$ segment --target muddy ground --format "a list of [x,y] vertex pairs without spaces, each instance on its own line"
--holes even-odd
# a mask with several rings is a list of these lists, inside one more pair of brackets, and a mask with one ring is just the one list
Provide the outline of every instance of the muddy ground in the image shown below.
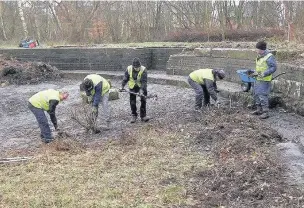
[[[132,132],[138,132],[142,129],[154,129],[158,131],[166,131],[179,132],[179,135],[189,140],[193,151],[199,151],[214,159],[214,166],[208,170],[198,173],[194,171],[186,174],[185,177],[189,177],[188,192],[196,198],[202,204],[192,207],[204,207],[201,205],[209,205],[205,207],[218,207],[221,203],[235,207],[280,207],[293,206],[297,203],[303,205],[304,201],[300,197],[302,192],[289,186],[285,182],[282,170],[274,150],[277,143],[282,142],[292,141],[304,134],[304,118],[296,115],[280,112],[276,109],[271,112],[271,118],[266,121],[258,121],[245,110],[240,108],[237,103],[227,103],[227,100],[220,99],[227,104],[220,109],[210,108],[203,112],[197,112],[193,110],[194,94],[193,90],[178,87],[150,84],[147,91],[158,94],[158,100],[148,100],[147,111],[152,121],[145,123],[129,124],[130,118],[129,96],[125,93],[120,93],[120,100],[110,101],[112,115],[111,130],[103,131],[99,134],[87,134],[83,128],[71,120],[70,109],[78,106],[82,103],[79,94],[79,81],[69,80],[64,80],[60,82],[47,82],[42,84],[17,86],[13,85],[0,88],[1,97],[0,104],[0,157],[34,155],[43,145],[39,137],[39,129],[34,117],[27,107],[27,99],[36,92],[48,88],[61,89],[70,93],[69,99],[57,107],[57,114],[59,127],[70,135],[72,139],[78,140],[86,147],[92,149],[101,149],[106,140],[116,140],[128,145],[132,145]],[[120,82],[112,81],[113,86],[120,87]],[[100,125],[102,125],[102,107],[99,116]],[[278,201],[273,201],[276,197]]]
[[[83,128],[76,123],[71,121],[69,109],[74,106],[79,106],[80,102],[79,93],[79,81],[65,80],[61,82],[51,82],[35,85],[29,85],[17,86],[13,85],[1,88],[0,91],[2,98],[0,101],[0,144],[0,152],[3,153],[11,149],[31,149],[39,147],[41,144],[39,137],[39,129],[34,117],[27,107],[27,99],[36,92],[44,89],[51,88],[66,90],[70,92],[70,96],[68,100],[58,106],[57,111],[58,122],[61,129],[82,140],[89,145],[107,139],[117,139],[121,137],[124,131],[134,127],[129,122],[131,116],[130,111],[128,94],[120,93],[120,100],[110,101],[112,116],[111,130],[102,132],[101,134],[94,135],[86,134]],[[193,109],[193,90],[171,86],[167,86],[151,84],[149,87],[149,92],[158,94],[158,100],[151,99],[148,102],[147,108],[148,114],[151,118],[150,122],[146,124],[139,122],[134,126],[138,128],[143,125],[151,125],[160,124],[176,125],[182,128],[184,124],[193,121],[196,115]],[[293,140],[304,134],[304,118],[293,114],[281,113],[274,109],[271,118],[265,121],[277,130],[288,140]],[[102,125],[102,108],[99,117],[100,125]],[[120,82],[113,82],[113,86],[120,86]]]
[[[59,127],[63,130],[71,134],[72,136],[84,141],[85,144],[90,145],[97,143],[106,139],[116,139],[121,137],[123,131],[132,127],[129,123],[130,117],[129,96],[125,93],[120,93],[120,100],[110,101],[112,119],[110,131],[104,131],[100,134],[94,135],[86,134],[84,129],[76,123],[71,121],[69,111],[72,106],[79,106],[81,101],[79,95],[79,81],[74,81],[65,80],[61,82],[51,82],[35,85],[13,86],[8,86],[0,89],[2,97],[0,104],[0,141],[1,143],[0,152],[5,152],[11,149],[34,149],[40,146],[41,142],[39,138],[39,129],[34,117],[27,107],[27,99],[36,92],[44,89],[51,88],[60,89],[69,91],[70,95],[69,100],[57,106],[57,115]],[[158,123],[171,123],[171,122],[183,124],[183,122],[187,121],[187,117],[191,117],[190,113],[192,109],[193,100],[191,96],[193,90],[187,89],[183,89],[167,86],[153,85],[149,85],[149,92],[158,94],[158,100],[152,99],[148,101],[147,110],[151,120],[148,124],[144,124],[139,121],[136,125],[136,129],[143,125],[151,125]],[[102,109],[100,106],[99,121],[102,126]],[[120,86],[120,83],[113,82],[113,85]]]

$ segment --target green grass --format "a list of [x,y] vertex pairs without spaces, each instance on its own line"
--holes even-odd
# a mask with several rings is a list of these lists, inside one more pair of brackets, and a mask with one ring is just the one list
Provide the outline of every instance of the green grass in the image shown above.
[[152,129],[146,128],[144,132],[129,136],[122,141],[110,142],[98,150],[88,150],[73,152],[59,152],[48,146],[45,152],[37,154],[33,160],[26,164],[16,165],[0,166],[0,207],[107,207],[168,207],[176,205],[191,205],[196,203],[191,196],[187,196],[187,185],[189,178],[185,177],[185,172],[195,169],[200,170],[205,169],[209,163],[206,157],[200,153],[191,151],[188,147],[187,140],[175,133],[159,133]]

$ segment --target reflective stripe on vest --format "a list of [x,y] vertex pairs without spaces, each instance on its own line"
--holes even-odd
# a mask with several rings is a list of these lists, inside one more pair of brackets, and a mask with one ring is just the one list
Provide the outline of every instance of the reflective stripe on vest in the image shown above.
[[205,84],[204,83],[204,79],[208,79],[214,81],[214,76],[212,72],[212,69],[200,69],[195,71],[194,71],[189,75],[191,79],[201,85]]
[[138,79],[134,80],[133,75],[133,67],[131,64],[129,67],[128,65],[127,71],[128,69],[129,79],[128,84],[130,89],[133,89],[135,86],[136,85],[139,87],[141,87],[141,79],[142,75],[146,68],[143,66],[142,65],[139,72],[138,73],[137,78]]
[[49,109],[49,101],[52,100],[56,100],[60,102],[59,91],[57,91],[53,89],[48,89],[50,90],[45,90],[37,93],[30,98],[29,101],[34,107],[48,111]]
[[91,91],[91,95],[94,95],[95,93],[95,89],[96,85],[98,85],[101,81],[102,83],[102,95],[106,94],[110,89],[110,85],[108,81],[99,75],[96,74],[92,74],[87,76],[83,79],[88,79],[92,80],[93,84],[93,89]]
[[[267,59],[273,55],[274,54],[268,53],[267,55],[263,57],[258,60],[257,58],[256,61],[256,71],[262,73],[263,73],[268,69],[267,60]],[[257,80],[264,81],[271,81],[272,79],[272,75],[267,76],[262,78],[257,77]]]

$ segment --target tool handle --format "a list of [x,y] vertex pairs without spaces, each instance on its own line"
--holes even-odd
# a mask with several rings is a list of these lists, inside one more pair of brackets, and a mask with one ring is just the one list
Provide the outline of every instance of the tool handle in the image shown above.
[[271,79],[273,80],[282,75],[286,74],[286,72],[283,72],[281,73]]

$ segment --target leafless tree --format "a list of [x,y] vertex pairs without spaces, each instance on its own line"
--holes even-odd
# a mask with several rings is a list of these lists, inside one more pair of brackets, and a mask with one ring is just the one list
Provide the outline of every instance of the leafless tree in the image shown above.
[[19,39],[23,36],[33,36],[44,41],[50,40],[55,41],[79,42],[83,43],[91,41],[98,43],[105,42],[128,42],[151,41],[162,41],[164,38],[172,33],[183,31],[194,32],[201,32],[209,37],[212,33],[217,32],[225,39],[228,31],[239,30],[245,30],[276,28],[286,31],[286,39],[290,40],[297,39],[301,39],[304,22],[304,3],[300,1],[250,1],[242,0],[238,1],[234,0],[218,1],[58,1],[54,0],[44,1],[0,1],[0,35],[3,40],[14,40]]

